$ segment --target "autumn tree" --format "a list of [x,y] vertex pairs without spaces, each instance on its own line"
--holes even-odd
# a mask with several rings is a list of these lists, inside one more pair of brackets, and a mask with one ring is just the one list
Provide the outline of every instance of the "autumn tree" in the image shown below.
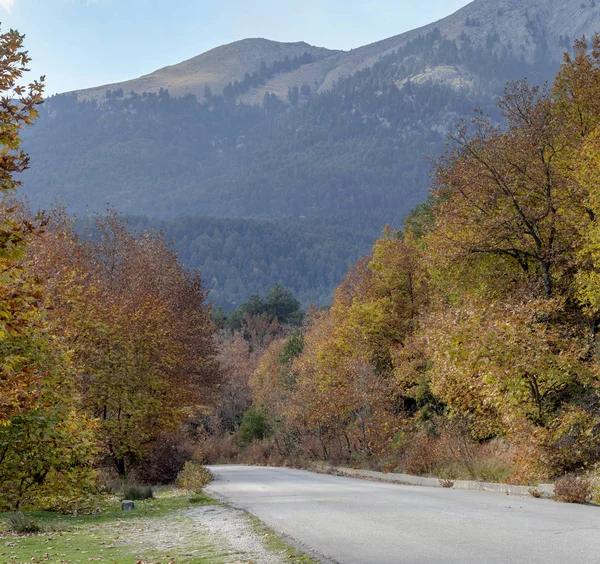
[[219,422],[227,431],[234,432],[239,428],[243,417],[252,404],[252,394],[249,381],[261,358],[272,342],[280,338],[285,334],[286,330],[280,326],[276,318],[270,321],[268,314],[250,316],[247,312],[243,318],[243,329],[232,332],[228,330],[221,331],[217,340],[219,352],[218,356],[223,375],[223,380],[220,387],[218,416]]
[[[27,87],[18,84],[26,71],[30,59],[23,47],[24,36],[12,30],[0,36],[0,121],[2,132],[0,139],[0,193],[6,194],[16,189],[21,183],[14,175],[28,168],[29,157],[21,148],[20,132],[23,127],[31,125],[37,116],[36,108],[43,100],[43,79],[33,82]],[[40,289],[31,281],[24,283],[25,276],[19,263],[28,237],[34,230],[33,224],[12,219],[9,209],[4,208],[0,231],[0,267],[3,273],[2,296],[0,308],[2,339],[19,336],[39,314],[36,306]],[[6,425],[11,416],[18,414],[36,400],[36,382],[40,376],[38,372],[28,367],[26,361],[27,339],[21,339],[21,353],[17,352],[16,343],[7,347],[2,362],[4,375],[0,378],[0,425]]]
[[255,402],[265,406],[276,438],[292,437],[310,443],[309,438],[314,436],[320,448],[322,457],[350,459],[380,455],[398,428],[404,406],[394,374],[393,360],[397,349],[401,348],[415,329],[417,317],[428,301],[427,276],[419,257],[421,252],[411,233],[402,234],[388,229],[374,247],[372,255],[362,260],[351,269],[337,291],[330,311],[312,310],[308,327],[302,336],[295,334],[272,345],[261,361],[251,380]]
[[452,139],[454,144],[448,153],[437,164],[438,173],[435,196],[438,201],[435,229],[430,241],[431,247],[447,258],[487,256],[505,260],[503,264],[513,264],[522,274],[514,277],[524,277],[537,281],[541,295],[550,298],[556,295],[556,285],[564,272],[572,266],[572,258],[578,244],[577,235],[588,218],[585,202],[586,194],[565,165],[566,160],[579,140],[563,136],[565,116],[555,110],[555,103],[547,90],[529,86],[525,81],[510,85],[499,104],[508,125],[506,130],[494,127],[488,119],[482,116],[475,118],[471,127],[463,123]]
[[213,404],[219,375],[209,309],[206,303],[206,293],[198,274],[185,272],[174,252],[159,235],[147,232],[136,237],[129,233],[124,223],[113,212],[97,221],[97,240],[77,238],[69,219],[59,214],[51,220],[44,242],[37,247],[35,265],[38,272],[54,290],[52,307],[64,324],[65,338],[73,349],[73,360],[79,372],[83,409],[100,422],[100,435],[109,461],[122,476],[127,474],[148,455],[153,445],[160,436],[176,430]]
[[[438,181],[435,187],[434,228],[427,236],[427,251],[438,295],[435,309],[426,319],[422,329],[432,363],[429,373],[432,391],[445,402],[449,416],[466,416],[476,437],[504,436],[530,455],[521,459],[519,476],[548,475],[581,468],[597,456],[598,368],[593,350],[597,328],[594,291],[596,211],[595,130],[598,118],[598,37],[590,54],[584,41],[577,43],[575,57],[567,56],[552,90],[535,89],[522,82],[510,87],[500,104],[509,127],[499,130],[480,117],[474,121],[475,133],[462,126],[450,151],[439,163]],[[569,451],[568,444],[581,446]]]

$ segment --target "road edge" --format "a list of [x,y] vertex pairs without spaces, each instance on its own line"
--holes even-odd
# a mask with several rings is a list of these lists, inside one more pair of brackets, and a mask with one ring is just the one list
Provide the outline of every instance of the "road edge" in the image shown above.
[[211,489],[210,484],[203,489],[212,498],[232,509],[242,512],[250,518],[250,521],[255,520],[259,522],[264,529],[270,531],[282,541],[288,545],[300,554],[316,560],[322,564],[341,564],[337,561],[324,555],[301,542],[277,528],[269,524],[245,508],[234,503],[226,497],[219,493]]
[[387,473],[334,466],[323,464],[313,464],[309,469],[319,473],[382,481],[384,482],[427,487],[441,487],[464,490],[495,492],[508,495],[531,496],[532,491],[538,492],[540,497],[549,498],[554,498],[554,484],[539,484],[535,486],[520,486],[501,483],[496,483],[461,480],[444,480],[436,478],[421,477],[398,473]]

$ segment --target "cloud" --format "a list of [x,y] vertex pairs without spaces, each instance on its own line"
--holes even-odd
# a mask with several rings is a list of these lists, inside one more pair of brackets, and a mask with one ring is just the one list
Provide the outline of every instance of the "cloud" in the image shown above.
[[0,7],[6,9],[4,10],[10,11],[12,7],[14,4],[15,0],[0,0]]

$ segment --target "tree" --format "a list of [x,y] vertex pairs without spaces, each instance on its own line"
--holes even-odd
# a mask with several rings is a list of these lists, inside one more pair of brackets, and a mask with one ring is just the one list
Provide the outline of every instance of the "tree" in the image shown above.
[[299,325],[302,323],[303,315],[300,302],[296,299],[290,291],[286,290],[279,284],[275,284],[267,294],[264,306],[265,312],[273,319],[277,319],[282,324]]
[[[26,361],[35,359],[35,339],[28,340],[26,336],[30,328],[35,332],[35,325],[40,319],[40,287],[23,272],[20,262],[26,242],[36,230],[32,223],[12,219],[11,210],[4,207],[0,227],[0,268],[3,274],[3,283],[0,288],[1,295],[0,310],[0,336],[4,345],[2,364],[4,375],[0,380],[0,425],[7,425],[11,417],[25,411],[36,399],[40,374]],[[24,36],[12,30],[0,36],[0,125],[2,132],[0,139],[0,192],[4,194],[15,190],[21,183],[13,175],[28,169],[29,157],[21,148],[20,132],[23,127],[31,125],[38,115],[36,108],[43,100],[43,78],[33,82],[27,87],[18,85],[31,59],[23,48]]]
[[[94,490],[93,464],[97,453],[94,423],[77,409],[78,393],[75,374],[68,349],[60,338],[55,318],[47,308],[46,289],[29,264],[28,253],[33,242],[39,240],[44,223],[43,218],[30,218],[21,207],[4,201],[0,213],[0,375],[0,506],[4,510],[26,507],[63,509]],[[0,138],[0,191],[5,194],[16,189],[21,183],[13,176],[29,167],[29,157],[21,148],[20,129],[32,124],[37,116],[36,107],[42,102],[43,78],[26,87],[18,85],[30,60],[23,48],[23,36],[12,30],[0,36],[0,123],[2,131]]]
[[563,164],[579,141],[562,135],[565,127],[564,116],[555,110],[553,101],[548,92],[522,82],[510,85],[499,105],[508,123],[508,131],[502,131],[493,127],[488,119],[479,117],[474,120],[475,134],[471,136],[466,125],[461,126],[454,137],[455,147],[438,162],[438,174],[435,195],[437,201],[435,234],[431,236],[430,245],[446,257],[488,255],[510,260],[528,277],[537,276],[542,294],[548,299],[555,295],[555,282],[570,265],[577,243],[577,235],[588,220],[585,205],[585,192]]
[[21,143],[20,132],[23,126],[31,126],[38,115],[36,107],[43,102],[43,77],[38,81],[34,81],[26,87],[19,84],[23,75],[27,70],[27,66],[31,59],[23,48],[24,36],[13,30],[0,35],[0,124],[2,132],[0,139],[2,150],[0,157],[0,191],[4,193],[20,186],[21,182],[13,177],[15,173],[23,172],[29,166],[29,157],[20,147]]

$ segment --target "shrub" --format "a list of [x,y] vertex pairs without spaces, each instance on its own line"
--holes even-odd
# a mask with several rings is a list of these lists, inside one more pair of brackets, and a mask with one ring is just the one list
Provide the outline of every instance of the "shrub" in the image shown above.
[[591,483],[588,479],[580,477],[574,474],[568,474],[555,481],[555,497],[556,501],[568,503],[586,503],[590,500],[592,491]]
[[[400,451],[396,457],[402,470],[409,474],[428,475],[447,480],[473,480],[491,482],[500,482],[506,480],[513,471],[513,454],[511,448],[504,442],[497,439],[486,442],[477,442],[471,438],[468,428],[460,422],[449,423],[437,420],[432,422],[432,428],[430,433],[418,429],[399,438],[400,447],[392,446],[391,452]],[[392,466],[391,460],[386,460],[387,466]]]
[[211,481],[212,476],[209,470],[205,467],[195,462],[189,461],[185,463],[183,470],[178,475],[176,483],[179,488],[198,493]]
[[10,514],[8,521],[9,530],[18,534],[33,534],[41,532],[42,528],[36,521],[21,512]]
[[143,486],[135,484],[125,484],[123,488],[121,496],[123,500],[142,500],[151,499],[154,497],[153,490],[150,486]]
[[209,464],[230,463],[236,460],[239,454],[239,447],[235,444],[234,435],[226,434],[215,436],[206,436],[201,439],[194,450],[194,459],[203,464]]
[[434,437],[430,436],[423,432],[417,432],[411,436],[406,445],[401,462],[401,467],[405,473],[415,475],[421,475],[434,474],[436,469],[440,462],[439,441]]
[[285,462],[284,457],[279,454],[275,446],[271,440],[263,440],[261,441],[254,441],[247,446],[240,457],[242,462],[245,464],[254,465],[281,465]]

